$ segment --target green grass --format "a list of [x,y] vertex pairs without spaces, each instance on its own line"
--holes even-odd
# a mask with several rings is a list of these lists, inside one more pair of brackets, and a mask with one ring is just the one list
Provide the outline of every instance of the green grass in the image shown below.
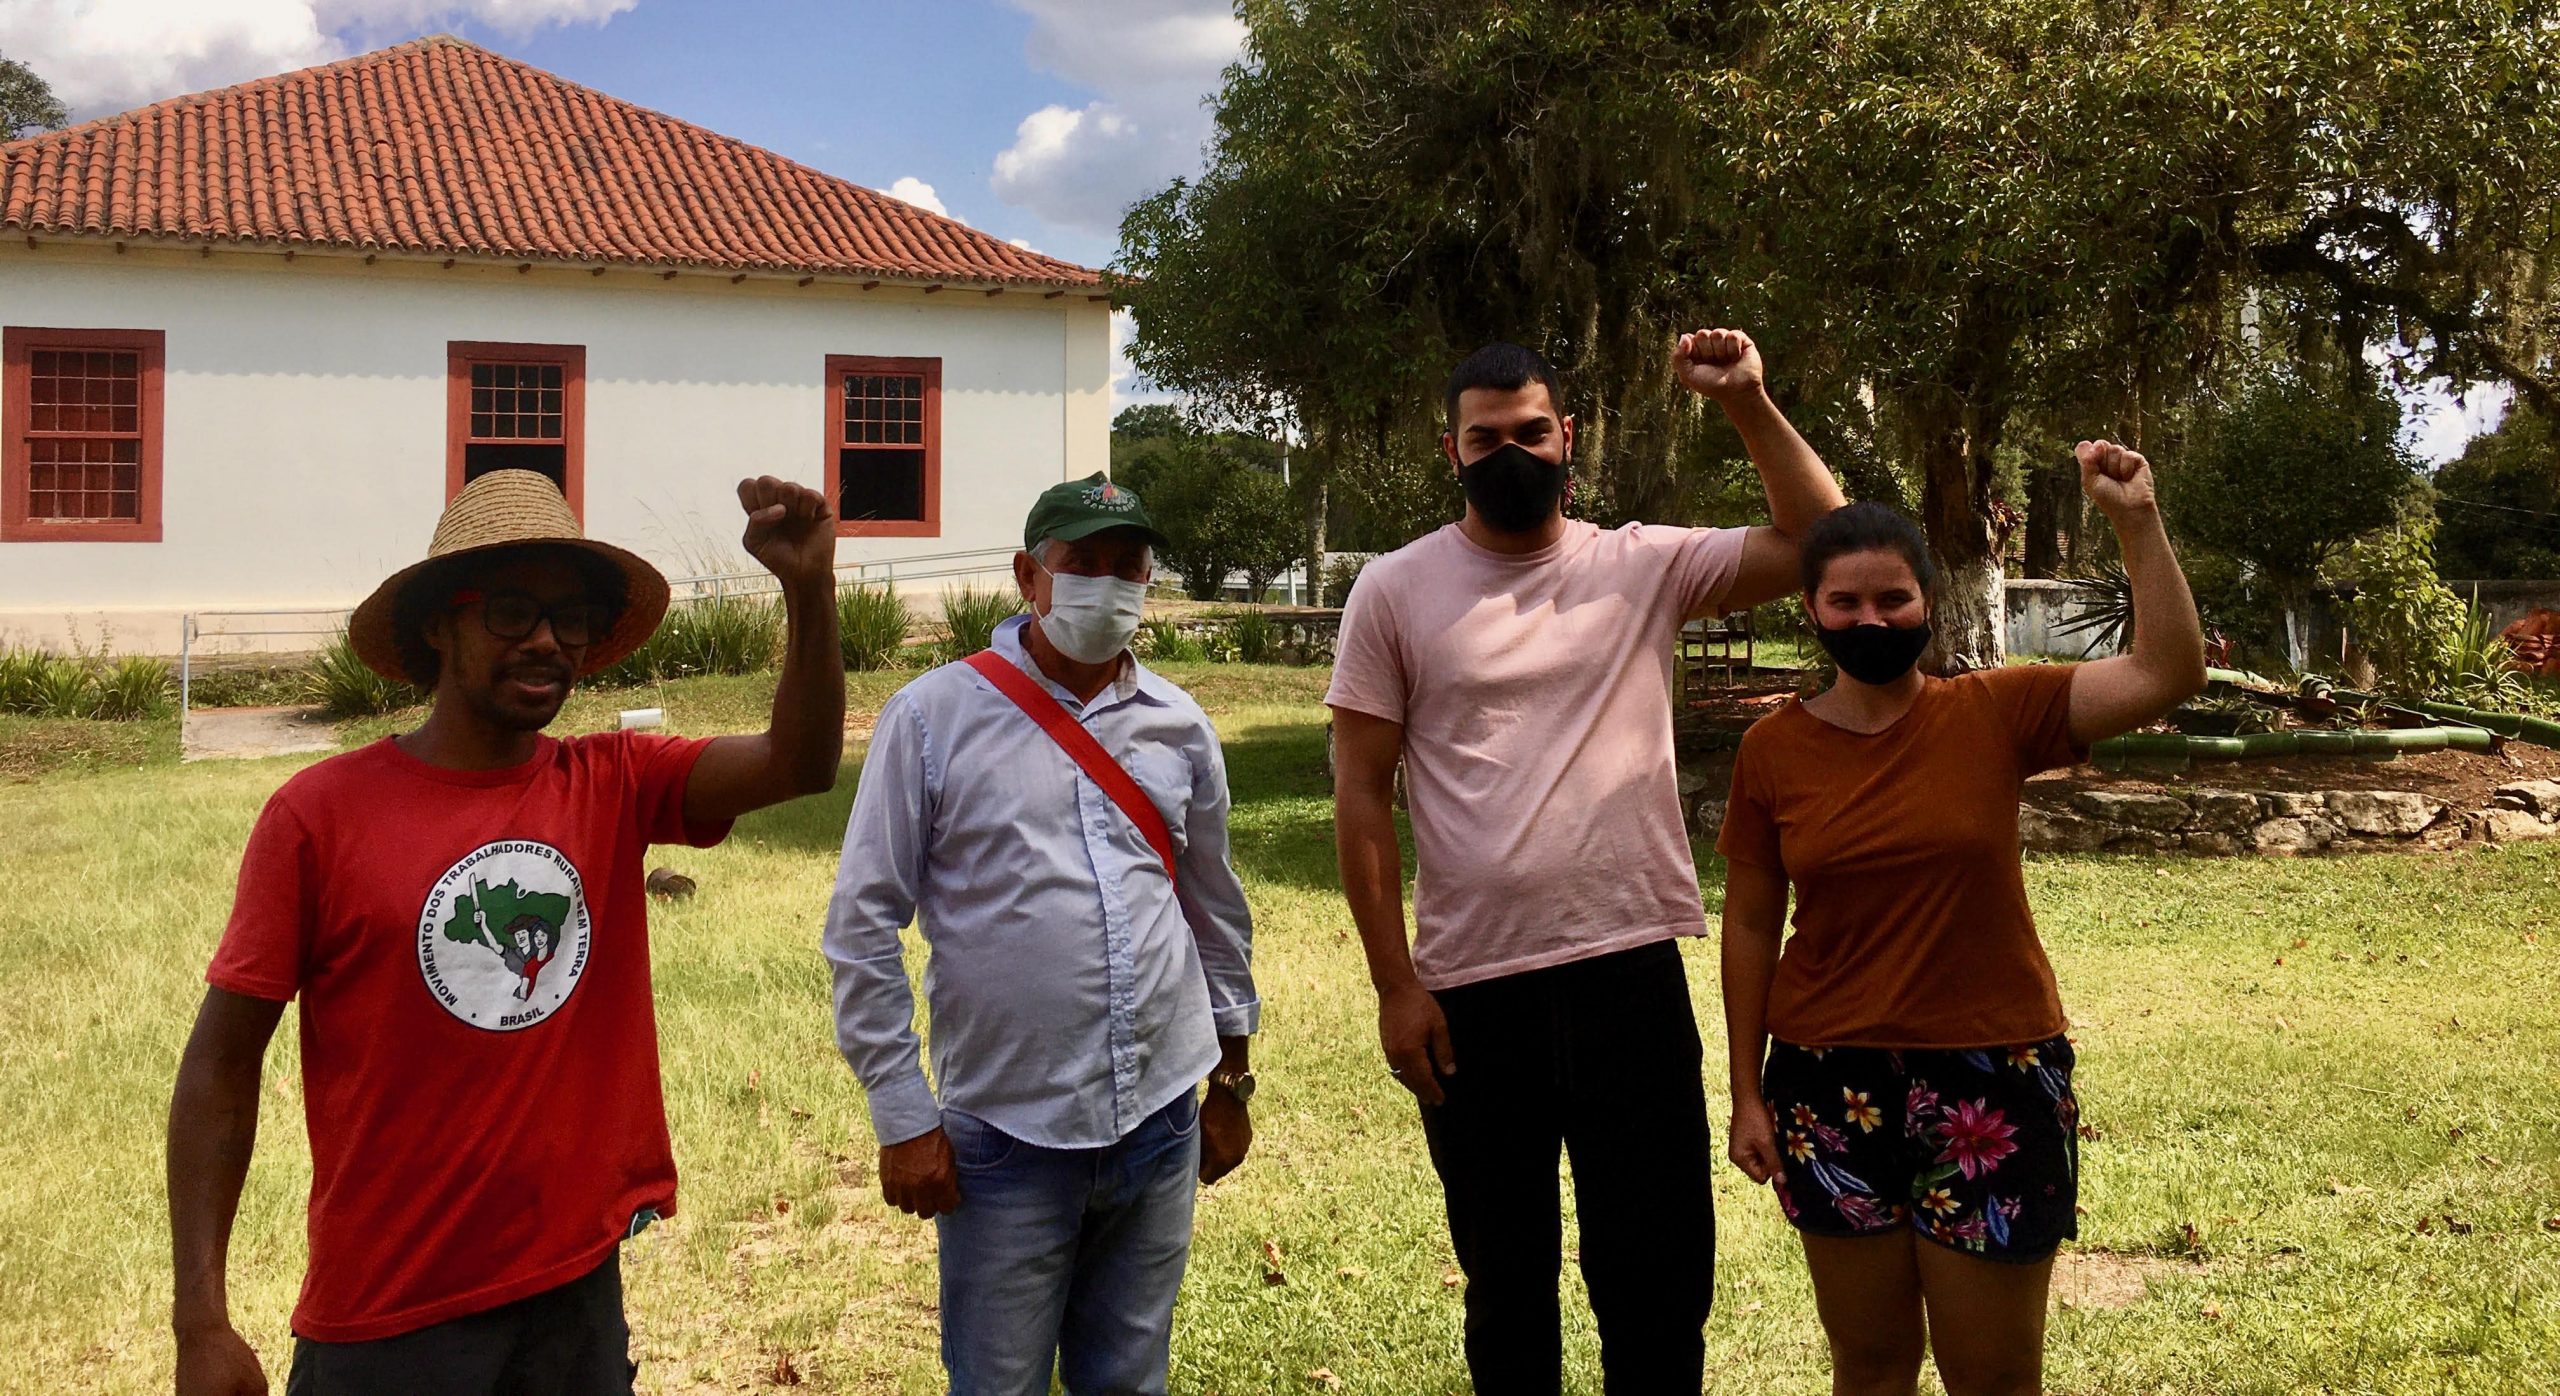
[[[2519,849],[2305,862],[2039,859],[2028,877],[2077,1027],[2088,1122],[2082,1251],[2151,1272],[2149,1298],[2055,1315],[2048,1384],[2071,1393],[2548,1392],[2560,1323],[2560,1110],[2553,946],[2527,940],[2553,919],[2560,849]],[[932,1233],[879,1203],[860,1095],[833,1047],[818,931],[852,780],[832,794],[749,818],[723,848],[657,855],[701,881],[696,899],[653,910],[667,1101],[684,1178],[683,1213],[626,1255],[643,1390],[761,1389],[784,1361],[810,1391],[935,1392]],[[119,1392],[168,1390],[167,1271],[158,1151],[169,1081],[257,806],[301,760],[65,771],[6,787],[11,894],[0,898],[0,1092],[14,1112],[0,1152],[0,1389]],[[1176,1338],[1175,1390],[1308,1393],[1320,1367],[1350,1391],[1417,1393],[1465,1390],[1446,1231],[1412,1111],[1375,1056],[1373,1007],[1333,877],[1317,670],[1176,666],[1220,722],[1233,772],[1237,858],[1258,915],[1258,976],[1266,999],[1255,1153],[1236,1178],[1206,1193]],[[1716,1391],[1824,1391],[1820,1338],[1798,1252],[1770,1202],[1720,1164],[1718,1308],[1708,1331]],[[280,1382],[302,1252],[300,1213],[308,1177],[290,1019],[269,1064],[263,1137],[232,1258],[233,1312]],[[760,722],[771,681],[748,676],[577,697],[563,730],[590,730],[646,698],[670,708],[675,731],[708,732]],[[1570,1272],[1569,1390],[1597,1391],[1596,1346]],[[1711,943],[1687,947],[1711,1063],[1721,1061]],[[871,709],[906,675],[854,675],[856,708]],[[1265,1283],[1264,1243],[1279,1246],[1288,1283]]]

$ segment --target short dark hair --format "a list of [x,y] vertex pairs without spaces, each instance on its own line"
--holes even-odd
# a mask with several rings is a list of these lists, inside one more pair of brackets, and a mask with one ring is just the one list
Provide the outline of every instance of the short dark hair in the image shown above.
[[437,560],[426,567],[401,588],[393,604],[392,631],[401,666],[410,682],[423,689],[433,689],[440,678],[441,656],[425,639],[427,621],[448,609],[454,593],[474,586],[476,579],[524,558],[548,555],[566,558],[578,571],[592,598],[604,604],[615,622],[628,602],[627,580],[617,566],[587,549],[537,543],[489,549]]
[[1937,585],[1937,569],[1922,531],[1909,518],[1887,505],[1873,501],[1855,501],[1832,511],[1814,524],[1800,544],[1800,577],[1805,594],[1816,594],[1828,565],[1839,556],[1887,549],[1902,555],[1926,596],[1934,597]]
[[1543,384],[1561,412],[1561,389],[1553,368],[1543,356],[1530,349],[1508,342],[1493,342],[1471,353],[1451,371],[1444,393],[1448,429],[1454,433],[1459,425],[1459,401],[1466,390],[1484,388],[1507,392],[1520,390],[1533,381]]

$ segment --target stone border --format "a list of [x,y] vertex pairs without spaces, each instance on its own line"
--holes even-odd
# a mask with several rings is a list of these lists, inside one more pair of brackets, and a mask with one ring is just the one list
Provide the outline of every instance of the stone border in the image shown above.
[[2206,856],[2252,854],[2284,856],[2414,845],[2439,848],[2465,841],[2503,843],[2560,835],[2560,782],[2537,780],[2500,786],[2489,808],[2463,813],[2432,797],[2405,791],[2252,792],[2202,788],[2176,794],[2085,790],[2072,793],[2068,810],[2021,807],[2021,846],[2037,852],[2180,851]]
[[[2021,844],[2028,852],[2182,852],[2202,856],[2270,855],[2284,856],[2416,846],[2441,848],[2464,842],[2504,843],[2560,836],[2560,781],[2534,780],[2497,787],[2489,808],[2460,813],[2430,796],[2400,791],[2255,792],[2201,788],[2175,794],[2085,790],[2071,793],[2066,810],[2023,805],[2020,811]],[[1693,827],[1712,840],[1722,823],[1725,801],[1701,797],[1696,802]]]

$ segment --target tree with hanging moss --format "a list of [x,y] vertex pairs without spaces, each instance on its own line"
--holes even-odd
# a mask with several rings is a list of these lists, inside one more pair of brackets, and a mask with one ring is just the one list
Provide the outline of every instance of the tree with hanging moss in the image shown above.
[[[1550,5],[1483,0],[1244,0],[1248,53],[1223,86],[1208,169],[1131,209],[1122,231],[1137,364],[1153,379],[1223,409],[1260,413],[1287,402],[1338,472],[1385,471],[1436,435],[1438,374],[1491,337],[1537,342],[1563,369],[1602,516],[1667,517],[1684,477],[1714,458],[1711,423],[1676,400],[1662,356],[1684,322],[1744,323],[1770,348],[1784,395],[1820,447],[1858,427],[1918,485],[1920,512],[1951,579],[1938,609],[1945,666],[1999,661],[2001,557],[2020,502],[2000,497],[2002,447],[2023,420],[2142,445],[2226,353],[2252,290],[2359,372],[2369,345],[2389,348],[2385,376],[2510,381],[2530,401],[2553,392],[2551,256],[2560,181],[2560,12],[2551,0],[1746,0]],[[2021,442],[2038,462],[2068,442]]]

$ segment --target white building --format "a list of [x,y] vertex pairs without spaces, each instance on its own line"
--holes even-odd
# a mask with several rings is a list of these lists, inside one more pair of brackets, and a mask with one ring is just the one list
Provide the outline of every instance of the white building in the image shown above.
[[[1108,465],[1109,309],[1099,275],[451,38],[425,40],[0,146],[0,639],[173,653],[187,613],[338,607],[420,554],[442,502],[484,468],[530,466],[553,474],[593,534],[649,554],[674,576],[748,566],[739,551],[734,482],[774,473],[822,487],[840,501],[845,563],[978,555],[977,566],[1016,545],[1033,494]],[[910,561],[908,576],[971,563]]]

